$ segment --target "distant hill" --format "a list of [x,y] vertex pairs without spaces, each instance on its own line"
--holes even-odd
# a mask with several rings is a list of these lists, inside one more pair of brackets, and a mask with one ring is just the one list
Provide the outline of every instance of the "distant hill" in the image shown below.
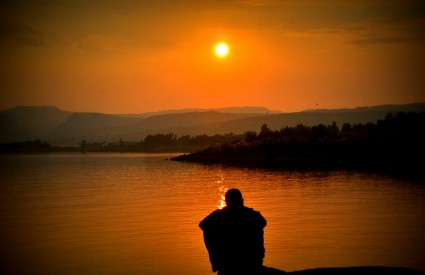
[[68,117],[69,118],[54,131],[56,132],[86,130],[93,130],[111,127],[121,126],[131,124],[137,123],[141,120],[137,118],[127,118],[118,116],[99,113],[75,113]]
[[308,126],[320,124],[330,124],[335,121],[339,126],[346,122],[352,124],[373,122],[384,118],[388,113],[425,111],[425,102],[416,104],[396,105],[385,105],[369,107],[362,107],[351,109],[311,110],[293,113],[283,113],[275,112],[263,107],[236,107],[208,110],[180,110],[130,115],[116,115],[96,113],[89,113],[67,112],[54,107],[17,107],[0,113],[0,143],[39,139],[47,141],[55,145],[77,145],[83,140],[90,142],[104,141],[108,142],[121,140],[130,141],[138,141],[150,134],[171,133],[178,135],[198,135],[205,134],[209,135],[231,133],[239,134],[248,131],[258,131],[265,122],[271,130],[278,130],[287,126],[294,126],[301,124]]
[[217,123],[236,120],[241,119],[255,117],[260,117],[264,116],[256,113],[224,113],[216,111],[204,111],[200,112],[191,112],[187,113],[173,114],[153,116],[143,120],[139,123],[139,127],[143,129],[163,129],[172,128],[178,126],[183,126],[185,127],[201,125],[205,125],[213,123]]
[[0,112],[1,119],[0,122],[0,142],[5,142],[24,141],[47,136],[54,130],[66,121],[69,116],[73,114],[72,112],[67,112],[51,106],[31,107],[25,107],[19,106],[6,111]]
[[398,105],[392,104],[373,106],[372,107],[368,106],[359,107],[351,109],[321,109],[307,110],[303,112],[353,112],[376,111],[392,112],[393,113],[402,111],[403,112],[420,112],[424,111],[425,103],[413,103],[411,104]]
[[68,120],[45,139],[53,143],[70,144],[74,144],[84,140],[92,142],[99,141],[116,141],[120,139],[131,141],[135,141],[140,140],[149,134],[165,133],[188,134],[184,129],[191,127],[200,127],[200,125],[207,125],[244,118],[260,116],[256,114],[225,113],[208,111],[204,112],[199,112],[181,113],[153,116],[143,119],[135,117],[123,117],[114,115],[98,114],[90,114],[80,113],[70,116]]
[[117,127],[119,129],[127,126],[131,129],[133,124],[134,125],[141,121],[139,118],[122,117],[114,115],[95,113],[74,113],[62,124],[48,135],[44,137],[44,139],[54,144],[70,145],[79,143],[81,140],[98,141],[108,141],[112,140],[116,141],[119,137],[119,135],[122,131],[115,132]]
[[251,114],[268,114],[283,113],[280,111],[275,111],[268,109],[264,107],[252,107],[246,106],[248,107],[229,107],[225,108],[205,109],[185,109],[173,110],[169,110],[154,112],[150,112],[138,114],[118,114],[119,116],[128,117],[132,117],[147,118],[153,116],[173,114],[203,112],[213,111],[214,112],[228,113]]
[[19,124],[17,121],[6,114],[2,113],[0,113],[0,141],[3,142],[21,142],[23,141],[35,139],[37,136],[21,126]]
[[254,131],[258,132],[263,124],[267,124],[271,130],[279,130],[285,127],[292,127],[301,124],[308,126],[323,124],[327,125],[336,122],[340,127],[345,123],[356,124],[360,123],[365,124],[370,122],[373,123],[380,119],[384,119],[388,113],[407,112],[418,112],[425,111],[425,103],[417,103],[419,104],[396,105],[387,105],[368,107],[362,107],[351,109],[310,110],[301,112],[273,114],[269,115],[255,116],[222,122],[191,126],[172,128],[168,130],[178,135],[188,133],[192,135],[206,134],[210,135],[228,133],[232,132],[236,134],[243,133],[247,131]]

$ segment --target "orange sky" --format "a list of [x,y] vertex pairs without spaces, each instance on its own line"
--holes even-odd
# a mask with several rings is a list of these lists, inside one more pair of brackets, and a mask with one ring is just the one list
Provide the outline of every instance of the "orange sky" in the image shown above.
[[[236,106],[263,106],[275,110],[291,112],[314,108],[338,108],[420,102],[425,102],[425,2],[421,0],[325,0],[248,0],[244,1],[218,0],[186,1],[168,0],[146,1],[114,0],[109,1],[61,0],[42,1],[16,0],[0,4],[0,111],[19,105],[31,106],[52,105],[68,111],[78,111],[112,113],[136,113],[172,109],[195,108],[212,108]],[[226,58],[218,58],[214,53],[214,45],[221,41],[227,42],[231,51]]]

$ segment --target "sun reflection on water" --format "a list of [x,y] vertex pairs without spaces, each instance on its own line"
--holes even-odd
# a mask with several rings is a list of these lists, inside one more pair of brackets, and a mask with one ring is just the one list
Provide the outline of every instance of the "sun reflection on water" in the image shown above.
[[220,186],[219,189],[220,201],[219,199],[218,205],[218,209],[221,209],[226,206],[225,198],[225,194],[228,190],[228,188],[223,186]]

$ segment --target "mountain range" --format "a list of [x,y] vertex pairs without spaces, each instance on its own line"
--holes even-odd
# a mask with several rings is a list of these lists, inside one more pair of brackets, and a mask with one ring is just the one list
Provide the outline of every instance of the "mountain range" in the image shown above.
[[290,113],[284,113],[267,109],[263,107],[235,107],[216,109],[199,109],[171,110],[152,113],[132,114],[112,114],[73,112],[63,111],[55,107],[48,106],[36,107],[17,107],[0,112],[0,143],[19,142],[39,139],[55,145],[77,145],[83,140],[90,142],[111,142],[120,140],[131,141],[140,141],[148,135],[173,133],[178,136],[185,135],[198,135],[205,134],[210,135],[231,133],[240,134],[250,130],[258,132],[263,124],[267,124],[270,129],[275,130],[300,124],[308,126],[337,123],[338,127],[345,123],[356,124],[375,123],[380,119],[384,119],[388,113],[407,112],[420,112],[425,111],[425,102],[400,105],[383,105],[350,109],[321,109]]

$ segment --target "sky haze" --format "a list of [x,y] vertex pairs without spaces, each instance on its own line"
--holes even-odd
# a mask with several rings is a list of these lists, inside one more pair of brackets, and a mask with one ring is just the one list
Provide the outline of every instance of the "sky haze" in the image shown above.
[[[18,0],[0,2],[0,110],[20,105],[29,106],[52,105],[68,111],[114,113],[138,113],[170,109],[197,108],[216,108],[234,106],[264,106],[270,109],[290,112],[316,108],[349,108],[363,106],[425,102],[425,2],[420,0],[361,0],[357,1],[313,0],[180,1],[168,0],[146,1],[81,1],[48,0],[40,1]],[[215,46],[221,42],[227,43],[229,51],[225,58],[215,55]]]

